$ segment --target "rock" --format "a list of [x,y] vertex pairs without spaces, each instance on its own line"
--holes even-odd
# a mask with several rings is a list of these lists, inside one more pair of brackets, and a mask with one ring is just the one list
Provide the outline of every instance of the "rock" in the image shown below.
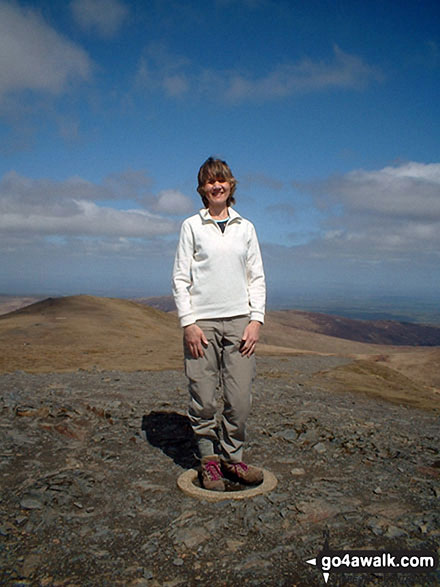
[[23,509],[32,510],[40,510],[44,508],[44,504],[40,496],[26,496],[20,501],[20,505]]
[[204,527],[200,526],[196,526],[194,527],[177,529],[174,533],[174,539],[177,544],[182,543],[189,549],[195,548],[210,538],[210,534],[206,531]]
[[[2,541],[0,583],[5,585],[38,584],[59,587],[89,585],[211,585],[313,585],[323,579],[318,570],[306,567],[304,561],[317,556],[324,545],[324,530],[328,530],[332,548],[386,548],[429,549],[440,540],[439,488],[437,467],[439,439],[438,413],[396,405],[347,392],[338,394],[309,383],[310,374],[338,365],[339,357],[303,356],[287,357],[257,357],[263,372],[272,373],[271,378],[260,374],[255,380],[253,409],[248,422],[247,459],[272,471],[279,478],[276,491],[250,499],[210,503],[180,493],[175,480],[183,470],[194,467],[194,445],[186,415],[187,397],[184,371],[84,372],[41,374],[0,374],[0,476],[2,487],[0,511]],[[428,574],[417,577],[407,574],[408,586],[436,584],[437,576]],[[74,439],[54,429],[57,424],[85,432]],[[384,577],[372,574],[364,578],[370,587],[381,587]],[[16,407],[32,408],[32,416],[17,416]],[[390,587],[401,584],[390,574]],[[145,432],[142,442],[129,441]],[[343,582],[335,573],[333,580]]]
[[384,535],[387,538],[398,538],[402,537],[406,535],[406,532],[402,529],[392,525],[389,525]]
[[386,519],[380,518],[378,518],[374,517],[376,518],[371,518],[367,520],[366,524],[376,536],[380,536],[383,535],[387,526],[388,522]]
[[319,442],[313,446],[313,450],[315,450],[318,454],[322,454],[326,452],[327,452],[327,448],[325,444],[321,442]]
[[15,409],[15,414],[19,417],[38,418],[42,418],[48,416],[50,412],[49,408],[46,406],[42,406],[38,408],[33,406],[17,406]]
[[35,572],[39,566],[41,562],[41,555],[37,554],[29,554],[24,560],[21,572],[24,577],[31,577]]
[[291,469],[290,473],[294,476],[300,476],[305,475],[305,471],[304,468],[300,467],[301,468],[297,468]]
[[289,442],[294,442],[298,438],[298,434],[295,430],[291,429],[287,429],[276,433],[277,434],[273,434],[278,438],[280,438]]
[[331,504],[322,499],[318,498],[311,501],[305,502],[300,502],[296,504],[297,509],[300,513],[299,518],[302,523],[316,523],[330,518],[337,514],[337,509]]
[[228,539],[230,540],[226,540],[226,544],[228,549],[233,552],[235,552],[239,550],[240,548],[244,546],[245,542],[240,540],[234,540]]

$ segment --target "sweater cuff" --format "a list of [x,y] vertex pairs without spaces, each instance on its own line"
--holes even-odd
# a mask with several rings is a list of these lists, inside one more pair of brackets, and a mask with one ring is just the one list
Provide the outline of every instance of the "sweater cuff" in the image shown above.
[[259,322],[262,324],[264,324],[264,312],[254,311],[252,311],[250,315],[250,319],[251,321],[254,320]]
[[187,315],[180,318],[180,326],[183,328],[196,322],[194,315],[190,314],[191,315]]

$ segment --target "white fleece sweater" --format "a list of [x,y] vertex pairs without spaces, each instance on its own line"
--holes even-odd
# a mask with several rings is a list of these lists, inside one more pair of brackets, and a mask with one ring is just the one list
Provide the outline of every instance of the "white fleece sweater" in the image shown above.
[[224,234],[205,208],[183,222],[173,270],[173,292],[182,328],[200,319],[223,318],[249,314],[251,320],[264,322],[265,302],[265,280],[261,255],[255,230],[251,222],[243,218],[233,209],[229,208],[229,219]]

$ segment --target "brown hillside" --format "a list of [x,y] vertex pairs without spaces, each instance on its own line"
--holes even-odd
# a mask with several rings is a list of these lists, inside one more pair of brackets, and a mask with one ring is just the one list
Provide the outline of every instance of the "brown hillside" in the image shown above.
[[372,321],[351,319],[343,317],[311,312],[292,310],[272,311],[268,315],[272,323],[326,335],[334,337],[363,343],[402,346],[440,346],[440,327],[434,326],[385,320]]
[[125,300],[84,296],[72,296],[61,298],[50,298],[0,317],[0,371],[28,370],[38,372],[63,371],[73,370],[79,367],[86,369],[92,368],[129,370],[177,367],[181,365],[181,337],[176,317],[143,305]]
[[[0,372],[26,371],[31,372],[59,372],[80,369],[118,370],[122,371],[183,369],[182,335],[176,316],[133,301],[87,296],[72,296],[44,300],[0,317]],[[269,312],[263,331],[257,354],[279,356],[304,354],[315,355],[336,355],[350,358],[348,367],[319,373],[314,377],[315,383],[330,390],[355,391],[386,397],[392,401],[428,406],[438,405],[440,384],[438,373],[439,348],[408,347],[362,343],[320,333],[312,315],[301,312]]]
[[[49,298],[0,317],[0,371],[27,370],[40,372],[71,370],[77,368],[91,369],[95,366],[102,369],[118,368],[122,370],[182,368],[182,356],[181,333],[176,316],[133,301],[82,295],[59,298]],[[297,313],[283,313],[276,321],[269,315],[263,331],[259,353],[275,355],[303,352],[348,355],[373,355],[382,354],[389,348],[376,345],[367,345],[307,331],[313,325],[310,321],[301,323],[302,329],[292,326],[292,317],[298,317]],[[284,314],[289,320],[283,323],[282,318]]]
[[7,314],[19,309],[40,301],[43,297],[25,296],[14,296],[0,295],[0,315]]

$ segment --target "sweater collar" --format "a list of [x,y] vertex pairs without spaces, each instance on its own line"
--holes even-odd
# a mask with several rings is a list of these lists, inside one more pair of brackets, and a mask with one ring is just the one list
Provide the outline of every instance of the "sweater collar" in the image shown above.
[[[207,208],[203,208],[199,210],[199,213],[201,217],[204,222],[216,222],[211,216],[208,209]],[[231,207],[228,208],[229,217],[230,221],[241,221],[242,218],[240,214],[235,210]]]

